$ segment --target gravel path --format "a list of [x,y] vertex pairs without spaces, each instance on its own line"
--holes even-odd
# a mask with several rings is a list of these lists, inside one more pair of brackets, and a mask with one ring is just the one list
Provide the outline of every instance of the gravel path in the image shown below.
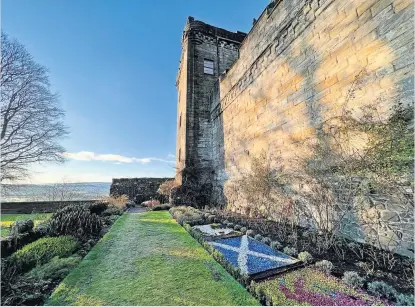
[[143,207],[133,207],[128,209],[128,213],[137,213],[146,212],[147,210],[147,208]]

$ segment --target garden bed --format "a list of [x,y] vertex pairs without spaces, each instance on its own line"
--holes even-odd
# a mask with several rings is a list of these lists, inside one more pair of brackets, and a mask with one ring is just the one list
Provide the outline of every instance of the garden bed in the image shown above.
[[39,215],[21,215],[13,217],[14,222],[9,225],[12,230],[9,235],[1,240],[2,255],[1,270],[2,275],[1,284],[1,299],[2,305],[43,305],[45,300],[65,276],[72,270],[107,231],[118,217],[123,214],[123,210],[103,202],[93,204],[79,205],[69,205],[60,209],[51,216],[42,215],[45,219],[35,221],[28,219],[22,220],[25,216],[38,219]]
[[[384,259],[390,254],[370,246],[348,241],[344,239],[325,249],[320,246],[321,242],[312,242],[319,235],[310,233],[310,230],[261,219],[251,219],[235,214],[222,211],[204,211],[189,207],[177,207],[170,210],[173,217],[190,233],[239,281],[244,285],[264,304],[286,305],[286,301],[279,299],[281,292],[291,305],[302,304],[317,304],[317,296],[324,304],[333,305],[347,305],[390,304],[413,305],[412,285],[414,280],[408,282],[413,274],[411,270],[411,261],[400,255],[393,255],[396,263],[392,270],[387,270],[386,263],[375,262],[375,260]],[[307,270],[293,270],[286,276],[296,276],[287,288],[281,287],[279,279],[278,270],[274,271],[274,276],[261,276],[266,281],[256,283],[251,281],[257,279],[255,275],[251,276],[236,266],[236,261],[219,250],[214,244],[215,240],[197,230],[205,225],[213,222],[227,228],[228,234],[233,230],[247,235],[256,239],[276,250],[298,257],[308,265]],[[304,277],[310,273],[311,280],[325,280],[322,276],[326,276],[327,281],[333,283],[331,288],[325,284],[321,285],[322,289],[327,286],[333,293],[307,288]],[[360,267],[356,261],[367,262],[370,255],[374,268]],[[394,288],[391,284],[396,285],[395,281],[399,278],[398,272],[404,272],[405,281],[400,281],[399,286]],[[316,301],[300,299],[299,294],[314,297]],[[268,288],[273,289],[273,293],[264,294]],[[232,238],[219,240],[236,240]],[[334,291],[336,285],[340,290]],[[372,297],[365,291],[371,292]],[[311,267],[316,267],[310,272]]]
[[373,246],[352,241],[334,235],[332,241],[333,245],[325,249],[323,245],[324,236],[330,236],[333,234],[324,234],[320,236],[312,231],[301,227],[284,224],[264,219],[258,219],[248,218],[242,215],[226,211],[219,210],[215,210],[208,213],[215,216],[215,221],[220,222],[226,221],[236,225],[241,225],[251,230],[256,234],[269,237],[273,240],[279,241],[282,245],[294,247],[298,251],[307,251],[312,254],[315,260],[327,260],[332,262],[334,266],[332,274],[337,277],[342,277],[345,271],[355,271],[365,276],[367,283],[377,280],[382,280],[393,285],[398,291],[403,292],[412,293],[414,286],[414,264],[413,260],[398,254],[394,254],[377,248]]

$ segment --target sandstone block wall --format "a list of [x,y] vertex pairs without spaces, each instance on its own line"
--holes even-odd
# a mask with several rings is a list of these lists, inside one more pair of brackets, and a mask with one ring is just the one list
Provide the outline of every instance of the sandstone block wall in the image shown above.
[[[263,13],[240,47],[239,58],[211,91],[212,159],[213,170],[214,200],[225,202],[227,197],[222,193],[224,184],[245,170],[249,170],[251,157],[258,155],[264,150],[279,156],[285,161],[289,161],[293,156],[306,153],[300,142],[315,133],[314,128],[323,121],[339,112],[346,102],[348,108],[358,107],[375,102],[381,96],[383,110],[396,101],[413,104],[414,96],[414,2],[409,0],[292,0],[288,1],[274,1]],[[396,218],[396,227],[401,227],[407,247],[413,249],[413,215],[404,214],[396,205],[388,204],[385,199],[378,207],[378,220]],[[373,230],[387,239],[391,231],[386,228],[372,230],[359,228],[358,222],[350,220],[350,234],[359,240]],[[357,76],[363,72],[364,76],[361,89],[357,90],[354,99],[348,101],[346,96]]]
[[127,195],[130,200],[134,201],[138,204],[140,204],[144,201],[152,199],[156,199],[166,203],[169,199],[164,199],[161,195],[157,193],[159,186],[166,181],[174,178],[122,178],[120,179],[113,179],[110,189],[110,196],[116,196]]
[[[189,17],[183,33],[182,42],[182,56],[176,85],[178,89],[178,106],[176,167],[178,175],[176,179],[180,184],[182,180],[180,172],[186,167],[193,169],[193,175],[205,182],[209,180],[212,167],[212,141],[210,116],[211,104],[209,97],[212,88],[221,73],[227,69],[238,57],[238,48],[245,34],[238,32],[232,32],[208,25],[191,17]],[[213,74],[205,74],[204,69],[204,60],[213,61]]]

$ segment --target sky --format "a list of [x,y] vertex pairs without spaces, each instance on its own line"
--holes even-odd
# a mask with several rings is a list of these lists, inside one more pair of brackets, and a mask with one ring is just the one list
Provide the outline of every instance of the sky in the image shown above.
[[175,172],[175,159],[177,92],[175,83],[181,52],[181,36],[188,16],[231,31],[250,32],[253,18],[258,18],[269,0],[124,0],[1,0],[1,27],[11,38],[15,38],[24,45],[38,63],[47,67],[50,71],[51,90],[59,94],[61,105],[66,114],[65,125],[69,127],[70,135],[61,142],[66,150],[67,162],[62,165],[48,164],[31,166],[31,176],[25,183],[84,182],[110,182],[112,178],[131,177],[173,177]]

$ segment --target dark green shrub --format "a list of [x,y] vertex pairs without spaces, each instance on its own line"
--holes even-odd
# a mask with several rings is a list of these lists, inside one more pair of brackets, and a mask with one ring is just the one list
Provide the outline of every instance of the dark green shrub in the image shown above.
[[215,216],[213,215],[209,215],[207,218],[207,222],[209,223],[213,223],[215,218]]
[[51,232],[57,235],[71,235],[83,240],[90,236],[98,236],[101,230],[102,226],[102,222],[99,216],[91,212],[86,208],[82,206],[70,205],[59,210],[53,214],[49,222],[51,228]]
[[254,236],[254,239],[260,241],[262,241],[263,238],[262,235],[258,234]]
[[327,260],[321,260],[323,261],[316,262],[315,265],[316,268],[321,271],[328,275],[330,275],[334,267],[333,263]]
[[152,211],[158,211],[169,210],[171,207],[171,205],[167,204],[159,204],[161,205],[156,205],[151,208]]
[[[119,215],[109,215],[111,216],[106,216],[102,217],[102,221],[104,227],[105,226],[107,227],[112,225],[119,217]],[[102,230],[101,231],[102,233]]]
[[279,241],[273,241],[270,243],[270,247],[274,249],[275,250],[281,250],[283,246],[282,245]]
[[357,272],[351,271],[346,271],[343,276],[342,281],[348,285],[354,288],[361,288],[363,285],[365,280],[363,277],[359,276]]
[[24,276],[28,278],[41,279],[45,280],[46,279],[59,280],[65,278],[68,273],[75,267],[77,266],[81,259],[80,257],[75,256],[71,257],[65,258],[54,257],[48,262],[40,266],[34,268]]
[[262,237],[262,242],[267,245],[269,245],[271,243],[271,239],[268,237],[264,237],[263,239]]
[[240,232],[244,234],[247,233],[247,228],[245,227],[241,227],[240,230]]
[[45,223],[38,224],[33,230],[33,231],[40,239],[40,237],[44,237],[48,235],[49,235],[50,231],[50,226],[49,222],[43,222]]
[[174,207],[170,208],[169,212],[177,222],[181,225],[185,223],[191,224],[192,225],[196,225],[203,224],[204,222],[203,215],[201,211],[195,208],[188,206],[177,206],[179,207]]
[[77,246],[77,241],[73,237],[69,236],[62,236],[56,237],[42,238],[38,240],[27,245],[10,256],[11,262],[16,263],[21,265],[23,272],[34,267],[34,266],[41,265],[48,262],[54,257],[65,257],[71,255],[75,250]]
[[309,252],[305,251],[298,253],[298,259],[303,262],[307,264],[312,262],[313,261],[313,257]]
[[234,226],[234,224],[230,222],[225,225],[229,228],[233,228]]
[[283,253],[284,253],[291,256],[296,256],[298,253],[297,249],[293,247],[289,247],[287,246],[283,249]]
[[106,202],[98,202],[94,203],[87,205],[87,207],[91,213],[95,214],[100,215],[108,208],[108,203]]
[[15,234],[19,234],[23,233],[30,232],[33,230],[34,224],[33,220],[29,219],[25,219],[27,220],[19,220],[14,223],[13,223],[11,232]]
[[113,205],[108,205],[107,209],[104,210],[101,215],[104,216],[121,215],[125,212],[120,208],[117,207]]
[[367,288],[368,292],[373,295],[379,298],[393,299],[397,296],[397,292],[394,287],[382,281],[376,281],[368,283]]
[[402,294],[396,294],[396,302],[398,306],[414,306],[414,295],[409,295],[400,293]]
[[241,226],[237,224],[235,225],[234,226],[234,230],[239,231],[241,228]]
[[255,233],[253,230],[249,229],[246,231],[246,235],[252,237],[254,237]]
[[14,281],[13,285],[9,284],[2,288],[2,294],[1,301],[2,305],[7,306],[42,306],[56,285],[50,280],[45,280],[21,277]]

